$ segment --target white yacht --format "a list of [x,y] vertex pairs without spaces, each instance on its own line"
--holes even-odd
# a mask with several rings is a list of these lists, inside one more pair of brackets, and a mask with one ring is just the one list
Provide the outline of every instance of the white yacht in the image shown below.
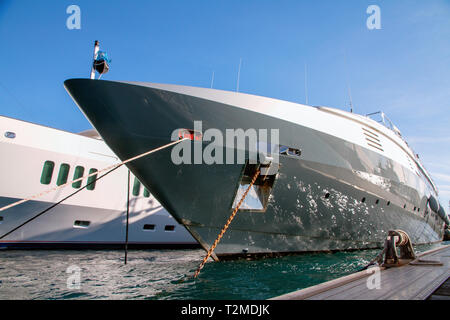
[[[180,248],[195,247],[199,245],[182,225],[178,224],[140,182],[137,178],[130,174],[130,187],[127,186],[128,170],[124,165],[84,188],[89,183],[95,180],[96,176],[65,186],[34,199],[0,212],[0,248],[102,248],[123,247],[126,237],[126,225],[127,197],[128,189],[130,193],[128,239],[130,248],[142,247],[153,248]],[[0,208],[18,201],[46,191],[120,162],[118,158],[107,146],[95,130],[89,130],[76,134],[6,117],[0,115],[0,178]],[[67,197],[69,198],[42,214],[42,212]]]
[[[127,165],[178,222],[184,225],[205,250],[209,250],[219,235],[223,236],[212,257],[216,260],[232,258],[285,254],[313,251],[332,251],[383,247],[388,231],[400,229],[407,233],[415,244],[440,242],[450,221],[443,206],[439,204],[438,189],[418,157],[405,141],[397,127],[381,112],[364,116],[329,107],[316,107],[242,93],[177,85],[80,79],[71,79],[64,82],[67,91],[114,152],[123,160],[179,140],[178,144]],[[237,211],[236,217],[226,234],[220,233]],[[254,145],[263,145],[262,151],[253,149]],[[274,139],[267,136],[275,131]]]

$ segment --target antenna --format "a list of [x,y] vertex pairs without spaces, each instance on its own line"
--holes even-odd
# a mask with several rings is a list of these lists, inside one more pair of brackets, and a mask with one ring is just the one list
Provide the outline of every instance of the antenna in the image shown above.
[[212,73],[211,86],[211,88],[213,88],[214,78],[214,70]]
[[344,51],[344,59],[346,71],[345,73],[346,75],[346,81],[348,92],[349,97],[350,101],[350,112],[353,113],[353,106],[352,99],[351,90],[349,82],[348,72],[347,57],[345,49]]
[[347,81],[348,91],[350,102],[350,112],[353,113],[353,108],[352,99],[350,85],[348,83]]
[[308,105],[308,97],[307,82],[307,65],[305,62],[305,93],[306,103],[304,104]]
[[239,90],[239,89],[240,73],[242,61],[242,58],[240,58],[239,68],[238,70],[237,85],[236,92],[240,91]]

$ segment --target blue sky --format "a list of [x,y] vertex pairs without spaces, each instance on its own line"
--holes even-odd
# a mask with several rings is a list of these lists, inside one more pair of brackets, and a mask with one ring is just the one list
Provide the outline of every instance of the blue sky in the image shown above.
[[[242,57],[239,91],[301,103],[305,103],[305,63],[308,71],[307,80],[309,105],[323,105],[349,110],[348,82],[350,86],[355,113],[364,114],[383,109],[400,129],[406,139],[419,155],[439,187],[442,203],[448,206],[450,194],[450,0],[400,0],[378,1],[352,0],[340,1],[326,0],[308,1],[258,0],[196,1],[128,1],[0,0],[0,114],[75,132],[89,128],[89,124],[64,90],[63,81],[69,78],[89,76],[94,40],[98,39],[112,60],[111,70],[103,79],[157,82],[209,87],[214,70],[214,88],[235,91],[239,61]],[[81,30],[68,30],[66,8],[73,3],[81,8]],[[377,4],[381,10],[381,30],[369,30],[366,25],[368,5]]]

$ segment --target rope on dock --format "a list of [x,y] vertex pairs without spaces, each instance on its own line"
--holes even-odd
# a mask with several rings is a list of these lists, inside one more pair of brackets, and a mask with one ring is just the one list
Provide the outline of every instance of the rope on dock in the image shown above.
[[64,187],[68,185],[82,180],[101,173],[110,170],[114,169],[120,166],[143,157],[144,157],[153,153],[174,145],[180,143],[181,141],[188,140],[188,138],[184,138],[170,143],[149,151],[143,153],[128,159],[120,163],[115,164],[107,167],[99,171],[94,172],[88,175],[68,182],[59,186],[54,187],[29,197],[18,201],[0,208],[0,212],[4,211],[11,208],[21,204],[40,197],[57,190]]
[[236,214],[246,197],[248,193],[252,187],[261,171],[259,170],[258,169],[255,173],[249,186],[241,198],[236,207],[233,211],[231,215],[226,223],[215,241],[211,247],[208,251],[207,254],[199,266],[194,275],[194,278],[198,278],[197,277],[204,266],[206,262],[212,254],[214,250],[225,233],[234,218]]

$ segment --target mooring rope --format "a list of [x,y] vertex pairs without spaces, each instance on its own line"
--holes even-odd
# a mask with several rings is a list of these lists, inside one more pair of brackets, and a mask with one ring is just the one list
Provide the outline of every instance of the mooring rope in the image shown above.
[[39,193],[24,199],[17,201],[13,203],[0,208],[0,212],[1,212],[16,206],[29,201],[40,197],[51,192],[55,191],[68,185],[82,180],[101,173],[115,168],[130,162],[146,156],[150,154],[161,150],[181,142],[181,141],[188,140],[188,138],[184,138],[170,143],[157,148],[146,152],[128,159],[120,163],[115,164],[107,167],[99,171],[97,171],[77,179],[73,180],[61,185],[52,188]]
[[17,226],[12,229],[1,236],[0,235],[0,240],[4,238],[22,227],[32,221],[44,214],[46,213],[66,200],[70,198],[75,195],[102,178],[120,167],[120,166],[114,168],[102,175],[98,177],[81,188],[72,193],[64,198],[48,207],[29,219]]
[[194,275],[195,279],[199,274],[201,270],[211,255],[228,228],[235,216],[251,188],[255,182],[260,172],[261,171],[257,170],[249,186],[243,195],[236,207],[233,211],[231,215],[215,241],[211,247],[208,251],[207,254],[199,266]]

